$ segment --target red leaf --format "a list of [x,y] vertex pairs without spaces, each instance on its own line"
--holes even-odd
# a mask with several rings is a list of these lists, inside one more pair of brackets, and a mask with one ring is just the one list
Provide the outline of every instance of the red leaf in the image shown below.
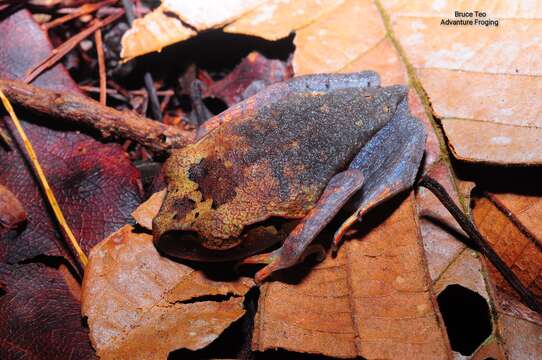
[[81,325],[80,305],[65,282],[61,271],[41,264],[31,263],[22,265],[14,265],[0,264],[0,283],[5,284],[2,289],[5,293],[0,299],[0,318],[2,319],[0,329],[0,358],[7,359],[26,359],[30,358],[51,359],[90,359],[96,357],[90,345],[87,332]]
[[255,94],[269,85],[273,83],[282,81],[291,77],[292,73],[286,64],[279,60],[271,60],[256,52],[252,52],[223,79],[212,84],[205,90],[203,95],[206,97],[214,97],[222,99],[229,107]]
[[[130,220],[130,214],[140,202],[139,173],[131,164],[120,146],[103,144],[86,135],[76,132],[46,127],[47,119],[19,112],[23,120],[23,125],[35,149],[46,175],[62,209],[74,233],[87,253],[92,246]],[[66,256],[65,243],[58,233],[38,185],[19,148],[10,151],[0,150],[0,174],[3,184],[10,188],[28,212],[28,223],[24,230],[13,239],[0,239],[0,259],[13,263],[42,254]],[[17,79],[48,54],[52,48],[47,36],[34,21],[29,12],[22,10],[0,22],[0,42],[2,46],[0,53],[0,78]],[[62,65],[57,65],[36,79],[34,85],[61,90],[80,91]]]

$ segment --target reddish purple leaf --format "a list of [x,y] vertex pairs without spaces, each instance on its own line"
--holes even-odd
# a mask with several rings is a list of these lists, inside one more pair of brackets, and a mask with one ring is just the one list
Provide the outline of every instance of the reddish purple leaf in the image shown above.
[[5,359],[94,359],[95,355],[90,343],[87,332],[82,325],[79,300],[74,297],[65,282],[61,271],[42,264],[31,263],[22,265],[14,265],[0,264],[0,282],[3,286],[0,292],[0,313],[1,322],[0,329],[0,358]]
[[269,59],[257,52],[252,52],[223,79],[214,83],[204,90],[203,96],[208,97],[214,97],[222,99],[229,107],[255,94],[270,84],[288,79],[292,76],[292,72],[286,64],[279,60],[273,60]]
[[[53,120],[23,113],[19,108],[24,127],[35,149],[45,173],[71,228],[87,253],[91,247],[124,224],[130,221],[130,214],[141,201],[141,191],[139,185],[139,173],[131,164],[122,148],[115,144],[103,144],[87,135],[76,132],[66,127],[47,127]],[[0,148],[0,176],[3,182],[19,199],[28,213],[28,223],[21,233],[0,240],[0,259],[13,263],[43,254],[67,256],[64,239],[60,236],[34,176],[18,148],[8,151]],[[23,9],[0,22],[0,78],[17,79],[47,55],[52,48],[47,36],[35,22],[29,12]],[[57,65],[37,78],[32,85],[73,92],[80,91],[62,65]]]

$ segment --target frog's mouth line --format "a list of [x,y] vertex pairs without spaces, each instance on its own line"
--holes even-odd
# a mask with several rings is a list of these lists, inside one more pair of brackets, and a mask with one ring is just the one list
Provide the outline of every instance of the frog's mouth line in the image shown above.
[[240,238],[232,240],[230,245],[226,245],[226,247],[215,247],[209,246],[208,240],[201,238],[195,231],[179,230],[171,230],[162,234],[155,244],[159,251],[171,257],[189,260],[213,262],[238,260],[260,252],[275,245],[283,240],[298,221],[293,220],[272,218],[265,221],[254,224],[245,228]]

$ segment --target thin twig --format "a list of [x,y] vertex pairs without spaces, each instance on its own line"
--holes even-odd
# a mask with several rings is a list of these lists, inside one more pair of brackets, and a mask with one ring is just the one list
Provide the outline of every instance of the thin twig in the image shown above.
[[119,0],[106,0],[101,2],[92,4],[84,4],[82,5],[74,11],[64,16],[55,19],[49,22],[42,25],[42,28],[47,31],[55,27],[74,19],[84,15],[92,13],[107,5],[111,5],[117,2]]
[[515,274],[492,248],[478,231],[475,226],[459,208],[450,197],[440,183],[428,176],[423,176],[419,185],[427,188],[435,195],[451,214],[463,230],[468,234],[470,239],[466,243],[466,245],[480,252],[489,259],[492,263],[519,295],[523,302],[530,308],[538,313],[542,314],[542,306],[537,300],[530,290],[527,289]]
[[131,111],[120,111],[103,105],[91,99],[78,94],[54,91],[37,87],[12,80],[0,80],[0,88],[12,102],[33,111],[55,118],[60,118],[80,125],[82,124],[97,130],[105,137],[113,135],[132,140],[155,150],[164,151],[184,146],[194,142],[194,134],[187,131],[142,117]]
[[[162,113],[160,109],[160,105],[154,84],[152,76],[149,72],[145,72],[143,76],[145,87],[147,90],[150,103],[151,117],[156,120],[162,121]],[[125,14],[129,24],[131,27],[135,17],[134,7],[131,0],[122,0],[122,3],[125,10]]]
[[53,192],[49,185],[32,145],[29,140],[23,128],[8,99],[0,88],[0,97],[4,106],[11,118],[23,143],[30,161],[42,187],[47,199],[60,226],[64,234],[68,239],[72,249],[75,253],[78,261],[82,269],[84,269],[88,263],[88,259],[86,255],[83,251],[68,224],[60,208]]
[[102,34],[99,28],[95,33],[95,44],[97,53],[99,73],[99,101],[101,105],[106,105],[106,68],[104,56],[104,52],[102,38]]
[[[118,100],[127,102],[130,95],[137,95],[142,96],[147,94],[145,90],[133,90],[126,94],[127,92],[121,93],[115,89],[107,88],[106,91],[107,96],[112,97]],[[162,91],[157,91],[157,95],[164,97],[161,103],[161,108],[168,104],[163,104],[166,98],[172,99],[171,98],[175,93],[171,90],[160,90]],[[89,93],[98,93],[99,95],[100,90],[98,87],[85,85],[79,85],[79,88],[83,91]],[[108,79],[107,84],[112,84]]]
[[33,68],[29,70],[21,80],[27,83],[31,82],[45,70],[53,66],[81,41],[102,27],[107,25],[115,21],[123,14],[123,10],[119,10],[117,13],[113,14],[102,20],[98,19],[94,20],[89,27],[74,36],[58,47],[52,50],[50,54]]

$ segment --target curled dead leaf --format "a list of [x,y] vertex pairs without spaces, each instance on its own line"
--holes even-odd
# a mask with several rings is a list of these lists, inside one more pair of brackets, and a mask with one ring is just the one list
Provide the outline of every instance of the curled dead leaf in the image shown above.
[[166,195],[166,191],[165,189],[155,193],[139,206],[136,209],[132,214],[132,216],[136,221],[140,225],[148,230],[152,230],[152,222],[154,218],[158,213],[161,207]]
[[125,33],[121,41],[122,45],[121,57],[126,60],[154,51],[159,51],[164,47],[189,38],[195,35],[199,31],[218,27],[234,20],[264,1],[262,0],[209,0],[191,1],[163,0],[162,5],[144,17],[134,21],[132,28]]
[[97,245],[91,252],[83,283],[82,312],[88,319],[91,342],[101,358],[122,358],[165,359],[170,351],[180,348],[195,350],[206,346],[219,336],[228,326],[244,314],[243,297],[253,284],[252,280],[241,278],[230,282],[210,280],[201,273],[187,266],[162,257],[155,248],[150,235],[134,233],[132,227],[127,225]]
[[292,76],[286,64],[279,60],[269,59],[257,52],[252,52],[243,59],[225,78],[213,83],[203,91],[204,97],[215,97],[223,100],[229,107],[253,95],[262,90],[267,86],[273,83],[282,81]]

